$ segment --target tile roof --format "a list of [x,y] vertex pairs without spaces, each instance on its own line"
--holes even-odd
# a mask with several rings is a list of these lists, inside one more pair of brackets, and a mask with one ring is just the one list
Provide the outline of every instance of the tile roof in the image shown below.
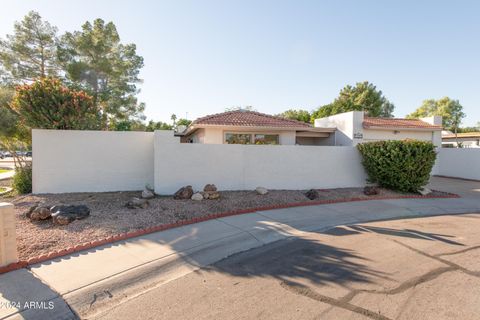
[[191,125],[223,125],[238,126],[261,127],[271,127],[286,128],[290,127],[294,128],[305,127],[312,127],[310,124],[303,122],[270,115],[248,110],[235,110],[206,116],[195,120]]
[[[465,133],[458,133],[458,138],[480,138],[480,132],[467,132]],[[442,135],[442,138],[456,138],[455,134],[453,132],[452,134],[448,134]]]
[[364,128],[376,127],[393,128],[411,128],[416,129],[414,128],[425,129],[432,129],[441,130],[443,126],[439,125],[434,125],[426,122],[419,119],[413,119],[391,118],[379,118],[365,117],[363,123]]

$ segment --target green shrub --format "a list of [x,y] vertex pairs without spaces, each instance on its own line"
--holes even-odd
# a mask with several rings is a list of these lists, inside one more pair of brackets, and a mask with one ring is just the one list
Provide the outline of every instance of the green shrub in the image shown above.
[[20,194],[24,194],[31,193],[32,191],[32,170],[31,166],[27,166],[22,168],[17,168],[13,178],[13,188],[16,192]]
[[431,171],[436,159],[436,154],[434,145],[430,142],[414,140],[404,140],[402,141],[383,141],[364,143],[358,145],[357,147],[363,158],[363,165],[368,175],[370,182],[378,183],[380,186],[404,192],[417,192],[420,188],[428,183]]

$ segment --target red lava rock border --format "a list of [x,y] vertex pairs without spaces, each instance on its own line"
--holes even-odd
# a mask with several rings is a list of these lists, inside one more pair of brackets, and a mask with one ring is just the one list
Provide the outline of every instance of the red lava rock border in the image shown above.
[[32,265],[68,255],[74,253],[112,243],[156,232],[161,231],[214,219],[266,210],[279,209],[303,206],[308,206],[348,202],[382,200],[405,199],[420,198],[418,199],[453,198],[460,198],[459,195],[445,192],[445,196],[419,195],[389,196],[370,198],[355,198],[328,200],[322,200],[275,205],[253,208],[236,210],[183,220],[173,223],[154,226],[139,230],[115,235],[56,251],[54,251],[26,260],[19,261],[0,268],[0,274],[28,267]]

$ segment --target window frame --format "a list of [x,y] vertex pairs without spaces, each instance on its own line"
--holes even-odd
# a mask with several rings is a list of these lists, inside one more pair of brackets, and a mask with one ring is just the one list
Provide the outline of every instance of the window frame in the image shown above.
[[223,144],[229,144],[226,138],[227,134],[246,134],[250,135],[250,143],[248,144],[237,144],[240,145],[256,145],[255,142],[255,135],[259,134],[260,135],[273,135],[278,136],[278,144],[260,144],[263,145],[281,145],[280,140],[280,133],[268,132],[248,131],[236,131],[224,130],[223,133]]

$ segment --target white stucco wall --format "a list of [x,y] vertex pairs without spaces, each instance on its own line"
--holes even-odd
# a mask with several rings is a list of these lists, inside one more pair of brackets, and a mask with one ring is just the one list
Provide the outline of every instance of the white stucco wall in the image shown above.
[[354,111],[314,120],[314,127],[324,127],[337,128],[335,135],[335,142],[337,146],[354,146],[362,142],[363,128],[364,113],[360,111]]
[[434,138],[433,131],[425,131],[403,130],[398,130],[389,129],[385,130],[375,129],[363,129],[363,140],[366,142],[370,141],[393,140],[415,139],[417,140],[434,142]]
[[[387,129],[373,128],[367,129],[363,128],[364,113],[361,111],[353,111],[315,120],[315,127],[337,127],[335,140],[337,146],[355,146],[359,143],[371,141],[392,140],[415,139],[423,141],[430,141],[439,148],[441,145],[441,131],[426,131],[406,129]],[[435,117],[422,118],[423,121],[436,125],[442,125],[442,117],[434,116]]]
[[440,148],[438,155],[438,170],[434,173],[439,175],[469,179],[480,180],[480,149],[470,148],[466,149],[460,148]]
[[172,194],[179,188],[186,185],[191,185],[197,190],[201,190],[206,183],[215,183],[220,190],[251,190],[258,186],[274,189],[299,189],[320,188],[353,187],[363,186],[366,178],[358,151],[354,147],[282,146],[195,144],[189,144],[179,143],[179,139],[166,132],[155,131],[155,191],[160,194]]
[[33,145],[33,193],[87,192],[114,191],[142,190],[146,184],[153,185],[153,144],[154,132],[121,132],[99,131],[53,130],[42,130],[34,129],[32,133]]

